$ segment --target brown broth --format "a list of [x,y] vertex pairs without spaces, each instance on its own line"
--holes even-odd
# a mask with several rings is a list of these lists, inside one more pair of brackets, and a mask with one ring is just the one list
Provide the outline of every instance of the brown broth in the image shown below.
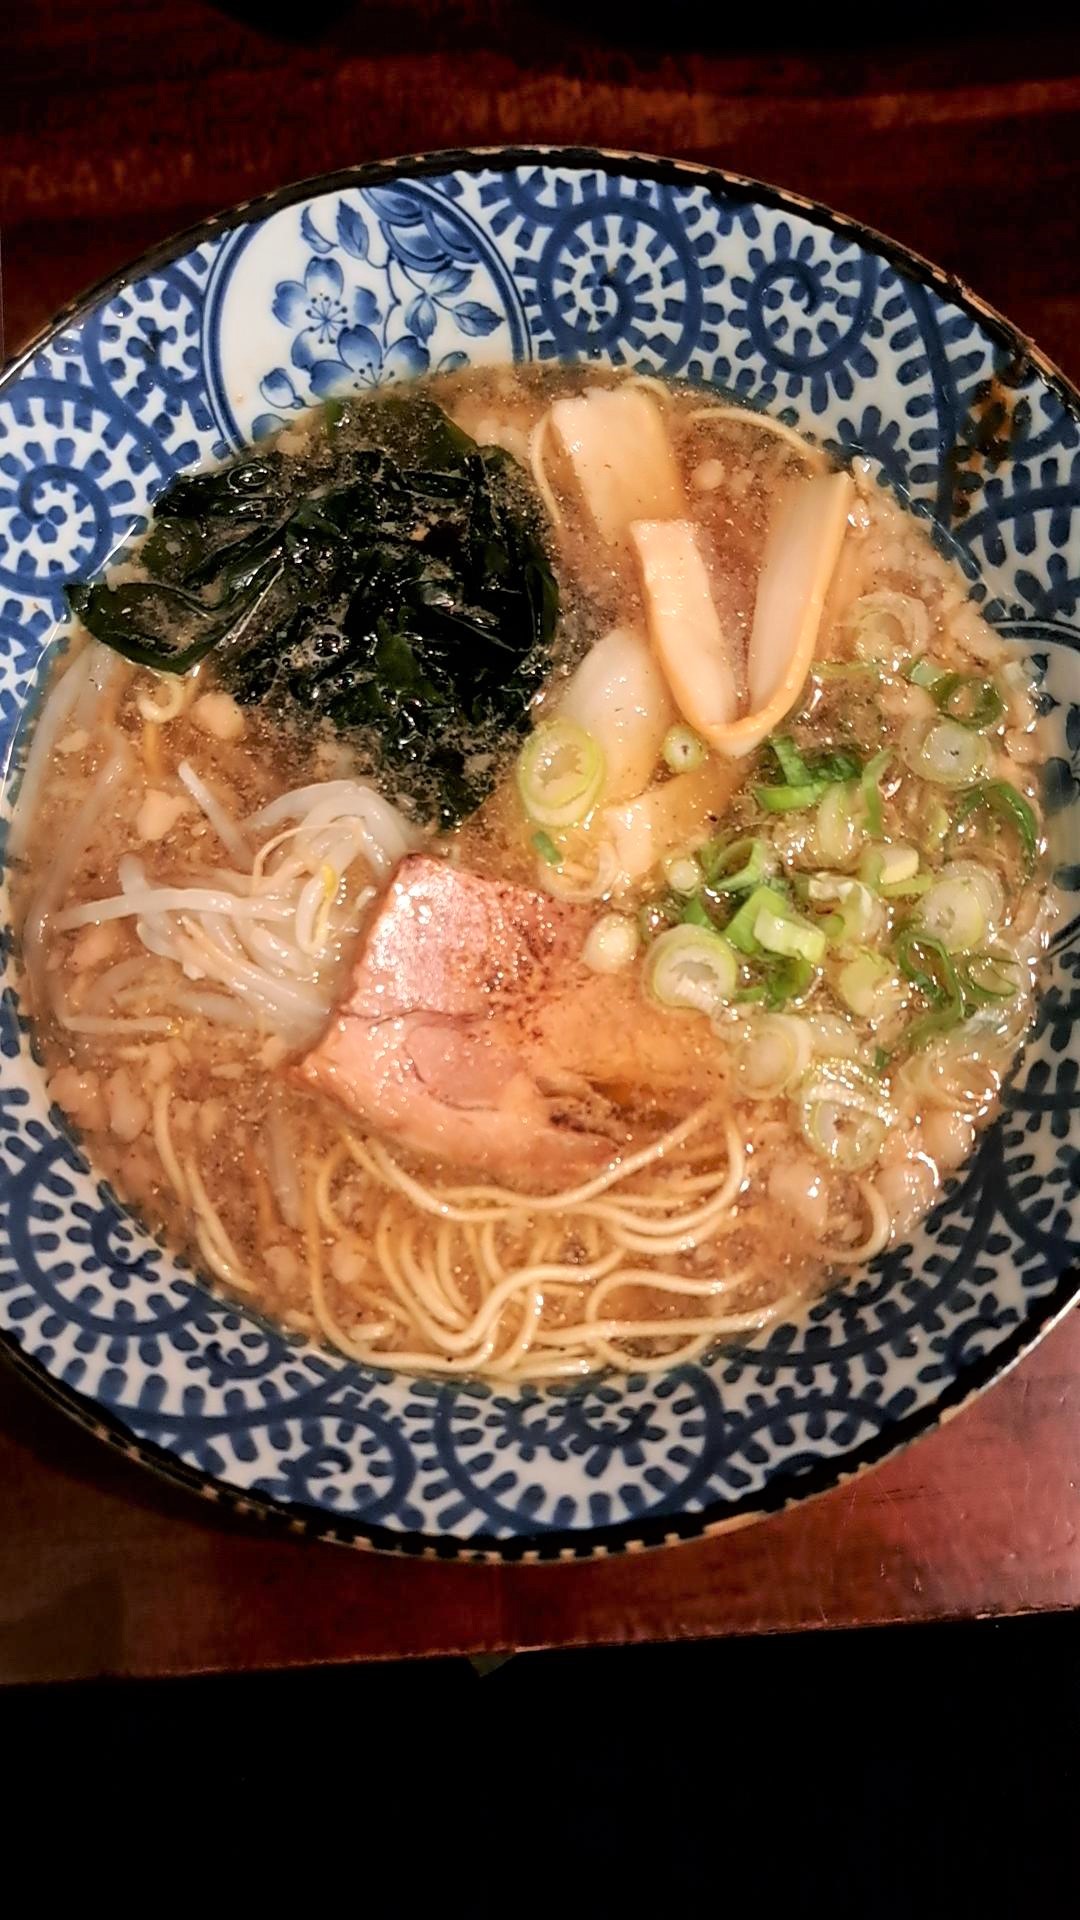
[[[51,850],[65,845],[102,769],[120,745],[130,764],[48,913],[29,968],[36,1036],[51,1094],[78,1129],[95,1166],[165,1241],[275,1320],[383,1362],[443,1368],[447,1359],[408,1307],[407,1248],[440,1275],[441,1298],[462,1303],[455,1324],[477,1312],[503,1274],[539,1260],[569,1275],[538,1289],[544,1328],[577,1325],[583,1298],[572,1269],[596,1259],[607,1227],[590,1214],[519,1213],[485,1241],[482,1221],[448,1231],[349,1156],[347,1138],[367,1149],[364,1125],[290,1075],[300,1047],[284,1043],[269,1021],[227,1026],[199,1011],[199,996],[221,988],[184,979],[174,961],[148,954],[130,917],[60,933],[52,925],[62,908],[116,893],[121,861],[138,859],[150,886],[179,886],[234,864],[177,773],[187,764],[237,822],[297,785],[367,774],[363,753],[319,730],[305,736],[254,706],[240,711],[220,692],[210,659],[187,678],[184,711],[160,724],[145,714],[163,688],[151,673],[119,662],[86,723],[61,730],[36,808],[29,861],[15,881],[17,919],[28,926],[50,879]],[[813,1296],[873,1231],[866,1173],[814,1159],[786,1097],[748,1098],[733,1063],[754,1011],[739,1005],[714,1026],[692,1014],[673,1014],[679,1041],[721,1091],[745,1153],[745,1173],[717,1231],[697,1246],[673,1246],[656,1265],[672,1283],[736,1274],[721,1310],[744,1314]],[[849,611],[867,593],[912,596],[925,608],[928,652],[948,671],[994,671],[1004,650],[970,604],[960,574],[934,550],[922,529],[863,474],[819,635],[818,653],[849,676],[816,678],[785,728],[805,755],[848,742],[865,756],[885,745],[898,754],[907,727],[933,709],[930,695],[897,674],[861,679]],[[804,483],[816,460],[744,419],[695,418],[707,399],[674,386],[658,395],[725,628],[744,656],[766,533],[778,497]],[[1022,991],[1008,1021],[975,1049],[986,1082],[980,1096],[952,1099],[921,1057],[888,1077],[896,1123],[873,1168],[874,1191],[898,1233],[907,1232],[995,1108],[996,1090],[1026,1026],[1049,909],[1039,880],[1026,881],[1014,848],[1003,842],[993,852],[1014,910],[1009,937],[1025,941]],[[642,597],[627,549],[599,550],[570,473],[554,455],[546,469],[562,521],[551,541],[565,612],[539,715],[549,712],[586,647],[615,623],[642,622]],[[615,380],[590,370],[462,372],[431,383],[431,393],[475,438],[500,444],[527,465],[531,431],[554,397]],[[546,881],[508,763],[493,797],[441,847],[462,868],[529,886]],[[819,1050],[839,1049],[837,1021],[869,1056],[895,1049],[911,1004],[900,991],[892,1021],[859,1021],[836,997],[834,969],[803,1013],[820,1028]],[[992,741],[996,766],[1037,805],[1034,772],[1046,750],[1020,691]],[[375,907],[369,873],[340,906],[341,931],[314,983],[330,1009],[346,985],[358,936]],[[611,1294],[604,1319],[687,1322],[703,1314],[702,1297],[640,1284]],[[687,1106],[624,1072],[616,1090],[636,1139],[678,1121]],[[718,1189],[727,1154],[717,1121],[701,1159],[674,1158],[628,1191],[643,1200],[716,1167]],[[659,1363],[699,1337],[627,1332],[593,1353],[593,1362]],[[780,815],[769,827],[793,876],[829,865],[814,848],[812,814]],[[745,762],[721,826],[728,836],[760,834],[760,754]],[[912,838],[919,794],[906,774],[885,798],[885,841]],[[434,1192],[468,1183],[461,1168],[397,1154],[401,1166]],[[323,459],[318,421],[281,437],[303,474]],[[517,1338],[521,1300],[496,1319],[499,1340],[472,1370],[495,1368]],[[671,895],[655,871],[616,902],[629,915]],[[69,1025],[86,1017],[169,1023],[164,1031],[84,1032]],[[54,673],[73,671],[87,637],[79,634]],[[530,1348],[534,1375],[563,1350]],[[380,1221],[398,1252],[380,1258]]]

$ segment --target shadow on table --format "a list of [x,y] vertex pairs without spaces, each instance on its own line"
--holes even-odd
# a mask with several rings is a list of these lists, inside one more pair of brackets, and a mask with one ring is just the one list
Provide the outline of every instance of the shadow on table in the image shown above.
[[[203,1779],[203,1812],[226,1811],[232,1831],[254,1837],[272,1814],[296,1848],[331,1842],[340,1867],[354,1844],[361,1878],[376,1838],[379,1860],[405,1862],[414,1898],[425,1875],[476,1897],[506,1844],[578,1913],[592,1897],[599,1913],[669,1911],[681,1898],[733,1906],[736,1884],[751,1911],[911,1920],[911,1914],[1036,1914],[1044,1920],[1075,1911],[1074,1817],[1078,1784],[1076,1730],[1080,1720],[1080,1620],[1063,1615],[1008,1622],[514,1657],[483,1677],[461,1660],[148,1684],[14,1690],[0,1697],[6,1752],[18,1755],[22,1794],[33,1803],[59,1756],[94,1750],[92,1779],[82,1770],[78,1793],[122,1798],[124,1831],[185,1807],[172,1790]],[[4,1793],[9,1832],[18,1830],[20,1790]]]

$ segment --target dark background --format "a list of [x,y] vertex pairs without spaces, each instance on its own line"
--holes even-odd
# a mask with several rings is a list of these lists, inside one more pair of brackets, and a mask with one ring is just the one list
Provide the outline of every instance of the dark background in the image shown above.
[[604,144],[707,161],[794,188],[881,228],[965,278],[1075,376],[1080,369],[1080,36],[1075,7],[923,7],[831,4],[798,8],[681,0],[622,5],[613,0],[317,0],[212,5],[202,0],[13,0],[4,11],[0,115],[8,349],[10,353],[66,299],[167,233],[231,203],[321,170],[417,150],[518,141]]
[[[163,1839],[197,1871],[214,1844],[248,1857],[300,1854],[318,1899],[327,1860],[351,1870],[352,1899],[371,1904],[373,1858],[398,1875],[395,1903],[431,1878],[444,1898],[490,1908],[531,1894],[607,1915],[700,1900],[767,1913],[1057,1916],[1079,1911],[1075,1834],[1080,1723],[1080,1525],[1080,1340],[1063,1328],[978,1410],[869,1482],[755,1532],[642,1564],[497,1580],[478,1570],[386,1566],[247,1534],[102,1454],[12,1382],[0,1379],[0,1677],[185,1672],[202,1663],[264,1667],[413,1647],[511,1644],[524,1617],[530,1644],[577,1638],[631,1640],[774,1626],[1065,1607],[1044,1617],[519,1655],[491,1671],[461,1659],[154,1680],[12,1687],[0,1694],[0,1803],[12,1857],[30,1809],[90,1813],[113,1893],[123,1882],[123,1832]],[[383,155],[469,144],[571,142],[676,154],[776,181],[876,225],[947,267],[1005,312],[1075,379],[1080,375],[1080,33],[1074,9],[1010,10],[849,7],[786,9],[493,0],[295,0],[289,5],[207,5],[204,0],[12,0],[0,24],[0,206],[6,351],[15,352],[64,302],[174,229],[291,179]],[[494,1871],[508,1841],[526,1870],[509,1879]]]
[[295,1874],[304,1908],[357,1911],[364,1920],[423,1912],[480,1917],[563,1912],[569,1920],[679,1920],[700,1914],[759,1920],[1075,1920],[1080,1886],[1076,1847],[1080,1666],[1074,1620],[1061,1617],[980,1625],[915,1627],[686,1646],[520,1655],[481,1675],[464,1660],[13,1692],[0,1701],[6,1880],[25,1862],[47,1898],[70,1867],[82,1893],[143,1913],[172,1912],[188,1890],[193,1913],[221,1913],[229,1870],[238,1875],[237,1912],[249,1912],[267,1887],[280,1915]]

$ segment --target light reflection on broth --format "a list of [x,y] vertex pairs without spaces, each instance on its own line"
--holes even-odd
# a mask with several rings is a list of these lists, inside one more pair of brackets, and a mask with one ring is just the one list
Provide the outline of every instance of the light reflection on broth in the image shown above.
[[[969,602],[961,576],[858,466],[849,481],[788,430],[688,390],[571,369],[450,375],[425,389],[469,435],[519,464],[486,471],[458,449],[432,482],[433,443],[393,449],[430,504],[411,528],[394,501],[381,516],[393,549],[348,529],[355,576],[377,584],[421,554],[416,619],[442,621],[430,654],[410,654],[330,569],[348,500],[327,534],[327,487],[386,482],[362,461],[371,411],[303,423],[280,438],[270,545],[234,549],[230,590],[249,595],[240,628],[181,676],[134,663],[77,627],[35,729],[11,842],[24,967],[51,1096],[79,1130],[94,1164],[164,1239],[253,1306],[366,1362],[506,1380],[570,1379],[603,1368],[661,1369],[800,1306],[833,1278],[906,1236],[971,1149],[1027,1027],[1049,920],[1036,789],[1045,746],[1025,676]],[[511,691],[458,688],[433,721],[431,663],[461,620],[498,639],[500,582],[475,582],[444,608],[441,515],[457,513],[473,542],[488,478],[521,586],[533,537],[546,544],[561,594],[558,627],[504,669]],[[292,612],[288,656],[257,638],[282,587],[264,560],[286,521],[307,580],[331,579],[323,629]],[[226,591],[196,584],[180,612],[171,645],[210,629]],[[173,584],[195,578],[190,526],[170,522],[155,561]],[[505,619],[543,621],[537,574]],[[204,579],[221,577],[221,528],[199,553]],[[285,494],[319,496],[319,512],[291,520]],[[146,580],[131,555],[113,584]],[[228,539],[251,528],[235,506]]]

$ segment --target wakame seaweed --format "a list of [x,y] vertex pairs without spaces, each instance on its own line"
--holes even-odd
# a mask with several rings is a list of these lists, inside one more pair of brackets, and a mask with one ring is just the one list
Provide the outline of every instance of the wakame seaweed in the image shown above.
[[450,826],[482,802],[527,723],[528,704],[547,672],[558,611],[558,589],[539,535],[541,511],[523,470],[499,448],[481,448],[424,395],[332,405],[310,460],[268,448],[214,472],[175,479],[157,504],[153,528],[139,555],[149,580],[70,589],[72,607],[96,637],[140,665],[181,673],[212,652],[219,682],[242,703],[263,705],[286,719],[323,719],[342,735],[363,735],[389,795]]

